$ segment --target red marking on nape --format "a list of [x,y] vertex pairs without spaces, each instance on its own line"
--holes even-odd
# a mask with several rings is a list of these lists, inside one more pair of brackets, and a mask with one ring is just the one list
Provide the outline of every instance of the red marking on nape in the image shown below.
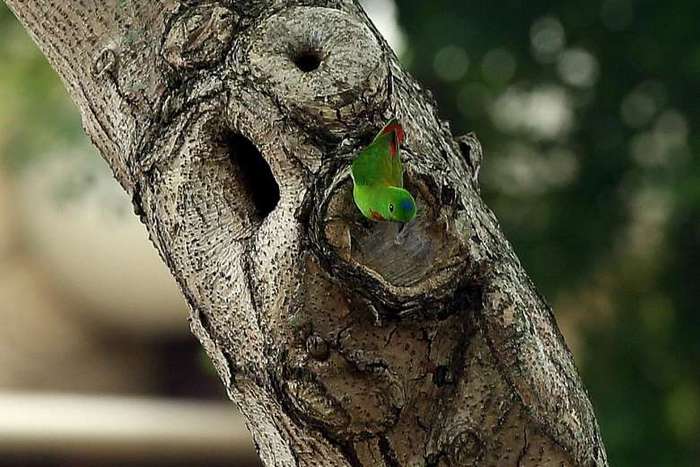
[[396,142],[393,138],[392,141],[390,143],[389,151],[391,156],[394,157],[396,157],[398,153],[398,147]]
[[370,214],[372,219],[375,220],[380,221],[384,220],[384,218],[379,212],[372,210],[370,210]]
[[384,129],[383,134],[394,132],[396,133],[396,137],[399,144],[403,144],[405,138],[405,134],[403,129],[400,123],[396,122],[390,125],[389,125]]

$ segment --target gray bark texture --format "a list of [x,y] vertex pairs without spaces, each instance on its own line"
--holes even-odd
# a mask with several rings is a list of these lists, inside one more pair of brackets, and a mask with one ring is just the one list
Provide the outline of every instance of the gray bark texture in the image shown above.
[[[594,413],[549,306],[535,289],[479,193],[477,178],[482,152],[475,136],[453,137],[447,124],[439,120],[434,100],[403,68],[355,0],[238,0],[234,1],[118,0],[6,0],[62,78],[82,114],[84,128],[132,199],[134,206],[191,307],[190,326],[211,357],[231,398],[244,414],[263,462],[269,466],[606,466],[607,461]],[[397,224],[365,221],[352,203],[349,163],[390,117],[399,117],[407,133],[403,151],[408,189],[415,194],[420,211],[418,219],[400,230]]]

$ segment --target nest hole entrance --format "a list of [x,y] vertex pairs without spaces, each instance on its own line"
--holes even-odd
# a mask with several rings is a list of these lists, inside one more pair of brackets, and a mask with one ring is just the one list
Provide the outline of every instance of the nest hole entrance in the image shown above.
[[320,51],[313,48],[304,48],[293,54],[292,60],[298,69],[305,73],[308,73],[318,69],[324,57]]
[[424,280],[437,268],[450,253],[444,225],[436,220],[430,206],[415,186],[406,186],[414,194],[420,212],[414,220],[405,224],[385,221],[377,222],[365,219],[356,207],[352,198],[352,183],[347,183],[337,191],[328,208],[325,227],[326,239],[336,250],[343,259],[366,267],[379,274],[390,284],[401,287],[412,286]]
[[262,219],[268,216],[276,207],[280,199],[280,189],[269,165],[253,142],[241,134],[230,134],[226,142],[230,159],[237,173],[239,182],[244,195],[249,198],[253,205],[256,215]]

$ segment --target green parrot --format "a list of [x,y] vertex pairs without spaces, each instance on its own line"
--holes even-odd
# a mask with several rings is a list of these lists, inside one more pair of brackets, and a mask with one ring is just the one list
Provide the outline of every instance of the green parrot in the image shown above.
[[403,168],[400,156],[400,146],[404,139],[404,132],[399,122],[395,118],[386,124],[369,146],[363,149],[351,165],[351,175],[354,183],[353,194],[355,204],[366,218],[377,221],[410,222],[416,215],[416,204],[412,195],[403,188]]

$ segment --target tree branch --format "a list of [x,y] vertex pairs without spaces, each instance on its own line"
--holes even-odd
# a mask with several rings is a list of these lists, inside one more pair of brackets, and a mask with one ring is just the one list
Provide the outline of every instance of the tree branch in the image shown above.
[[[404,70],[359,6],[351,0],[211,2],[123,0],[110,2],[10,0],[9,5],[28,28],[66,84],[83,114],[84,127],[134,200],[135,207],[191,307],[191,326],[212,358],[230,395],[247,418],[262,459],[268,465],[291,466],[314,465],[608,465],[594,414],[548,305],[537,293],[478,193],[477,177],[482,151],[474,135],[454,139],[447,124],[438,120],[434,100]],[[348,166],[355,153],[389,117],[398,117],[406,128],[406,182],[423,212],[400,232],[396,224],[366,222],[352,205]]]

